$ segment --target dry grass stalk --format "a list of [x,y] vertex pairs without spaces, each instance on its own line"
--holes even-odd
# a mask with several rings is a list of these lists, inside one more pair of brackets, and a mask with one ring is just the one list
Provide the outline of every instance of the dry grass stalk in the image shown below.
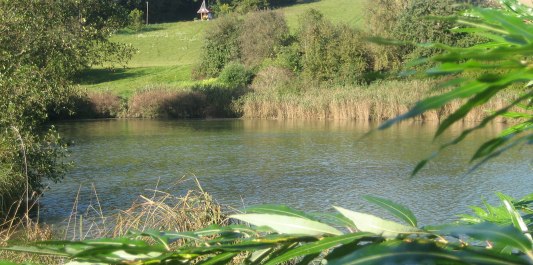
[[96,117],[116,117],[120,115],[122,106],[122,99],[118,96],[111,92],[107,91],[105,92],[91,92],[87,94],[87,98],[91,105],[91,109]]
[[113,236],[120,236],[124,235],[131,230],[145,231],[147,229],[154,229],[168,231],[191,231],[206,227],[213,224],[221,224],[228,223],[222,212],[222,207],[213,199],[211,195],[204,191],[196,179],[197,189],[188,191],[183,197],[177,197],[165,192],[156,190],[150,198],[141,196],[139,201],[134,202],[129,209],[119,212],[114,218],[114,227]]
[[[53,240],[53,234],[52,229],[48,226],[39,224],[38,219],[35,221],[29,218],[29,214],[27,213],[22,217],[12,217],[5,220],[0,225],[0,246],[7,246],[8,244],[15,244],[22,245],[38,241]],[[36,254],[29,253],[6,251],[0,250],[0,258],[3,259],[18,263],[52,264],[62,264],[61,259],[56,257],[35,255]],[[24,207],[22,199],[13,206],[17,208],[15,211]]]

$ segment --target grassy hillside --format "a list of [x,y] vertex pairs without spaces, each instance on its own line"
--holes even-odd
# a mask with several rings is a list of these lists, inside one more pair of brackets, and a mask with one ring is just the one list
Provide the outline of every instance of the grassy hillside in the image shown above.
[[298,26],[298,17],[308,9],[313,8],[318,10],[324,14],[328,19],[336,23],[344,23],[360,27],[363,19],[362,14],[362,10],[364,7],[365,0],[307,0],[302,3],[280,9],[285,15],[289,25],[293,29]]
[[[178,89],[189,86],[195,82],[191,80],[191,70],[193,66],[200,58],[203,32],[210,22],[191,21],[150,25],[139,33],[125,30],[112,37],[113,41],[131,44],[138,51],[125,68],[112,71],[103,69],[94,69],[87,72],[82,78],[81,85],[91,91],[110,91],[124,97],[128,97],[136,90],[153,87],[162,87]],[[284,13],[292,30],[296,29],[298,25],[298,17],[306,10],[312,8],[319,10],[329,19],[337,23],[345,23],[359,27],[362,20],[361,11],[365,0],[305,0],[301,3],[279,9],[280,12]]]

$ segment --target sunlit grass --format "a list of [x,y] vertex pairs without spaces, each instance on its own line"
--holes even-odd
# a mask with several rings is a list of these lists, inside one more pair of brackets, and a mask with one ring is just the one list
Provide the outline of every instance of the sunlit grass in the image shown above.
[[196,82],[191,80],[191,67],[188,65],[177,65],[175,66],[159,66],[117,69],[113,70],[103,69],[94,69],[86,72],[81,81],[82,86],[88,90],[97,92],[108,91],[127,98],[137,91],[155,86],[165,85],[167,87],[173,87],[177,88],[190,86]]
[[367,0],[302,0],[302,3],[280,9],[285,15],[290,28],[294,31],[298,26],[298,18],[307,10],[312,8],[320,11],[329,20],[335,23],[343,23],[354,26],[362,26],[363,18],[363,14],[362,10],[366,1]]
[[[80,84],[90,92],[103,92],[107,91],[129,99],[137,91],[148,88],[162,86],[178,90],[196,85],[198,81],[192,80],[191,73],[192,68],[200,59],[201,54],[203,33],[211,22],[193,21],[182,22],[157,24],[147,26],[140,33],[129,30],[123,30],[114,35],[110,40],[131,45],[137,51],[125,67],[112,70],[98,68],[87,71],[81,78]],[[280,8],[279,11],[284,13],[292,30],[296,30],[298,23],[298,17],[311,8],[317,9],[333,22],[338,23],[342,22],[352,25],[361,25],[361,10],[365,0],[304,0],[300,3],[290,6]]]

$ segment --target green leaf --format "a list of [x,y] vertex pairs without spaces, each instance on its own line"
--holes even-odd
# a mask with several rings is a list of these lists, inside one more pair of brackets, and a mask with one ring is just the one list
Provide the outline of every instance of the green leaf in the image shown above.
[[253,206],[246,209],[246,213],[268,214],[281,215],[291,216],[296,217],[313,220],[317,221],[316,220],[313,216],[310,215],[305,213],[306,212],[296,210],[284,205],[277,205],[265,204],[267,205],[263,205]]
[[12,262],[5,260],[0,260],[0,265],[20,265],[17,263]]
[[471,159],[471,162],[482,157],[484,157],[492,153],[499,147],[506,143],[510,138],[511,135],[509,135],[505,137],[500,137],[492,139],[482,144],[478,149]]
[[479,240],[490,240],[493,244],[502,246],[511,246],[524,252],[530,251],[532,248],[532,243],[524,234],[512,226],[500,226],[487,222],[479,224],[445,228],[440,232],[443,233],[450,234],[456,236],[466,235]]
[[305,256],[298,262],[293,265],[307,265],[312,264],[314,263],[310,263],[321,255],[319,254],[321,253],[316,253],[318,254],[312,254]]
[[417,220],[411,210],[404,206],[389,200],[377,197],[366,195],[368,196],[363,196],[364,199],[381,207],[402,220],[403,220],[413,227],[417,227]]
[[488,86],[487,84],[476,81],[472,81],[464,85],[447,93],[441,95],[428,98],[423,100],[419,102],[410,110],[406,113],[395,118],[385,122],[379,126],[379,130],[383,130],[387,128],[400,121],[417,116],[429,110],[442,107],[442,106],[451,101],[456,99],[468,97],[485,90]]
[[270,254],[273,250],[272,248],[266,248],[264,249],[257,250],[252,253],[248,259],[251,264],[260,264],[261,260]]
[[477,11],[484,17],[490,20],[496,21],[500,23],[502,27],[506,29],[512,35],[524,36],[526,38],[531,41],[533,38],[533,29],[522,21],[520,18],[505,15],[501,13],[494,10],[486,9],[478,9]]
[[351,231],[355,230],[355,226],[353,222],[349,219],[342,215],[338,213],[313,213],[314,216],[318,219],[337,227],[345,227]]
[[227,264],[239,253],[234,253],[228,252],[230,253],[223,253],[207,259],[207,260],[202,261],[195,264],[202,265],[212,265]]
[[460,264],[460,258],[447,251],[432,244],[420,244],[416,243],[406,244],[405,243],[398,246],[387,244],[373,244],[351,253],[338,259],[328,260],[328,265],[360,265],[391,264]]
[[341,235],[342,233],[338,230],[328,225],[319,222],[297,217],[268,214],[239,214],[230,216],[230,218],[237,219],[251,224],[257,226],[268,226],[277,232],[282,234],[303,235],[315,236],[328,235]]
[[11,251],[20,252],[31,253],[41,255],[50,255],[57,256],[68,257],[69,255],[61,251],[54,249],[47,248],[34,246],[12,246],[8,247],[0,247],[0,250],[4,250]]
[[518,229],[524,233],[525,233],[526,238],[533,244],[533,240],[532,236],[528,233],[528,228],[522,217],[518,211],[517,211],[512,203],[513,202],[513,198],[502,193],[497,193],[498,196],[503,203],[510,216],[511,216],[512,222],[515,228]]
[[318,241],[303,245],[297,248],[291,250],[270,260],[265,264],[269,265],[278,264],[287,261],[296,257],[303,256],[320,253],[328,249],[341,245],[347,244],[362,239],[366,237],[372,237],[374,234],[361,232],[362,233],[356,233],[339,236],[325,238]]
[[465,117],[473,108],[481,105],[487,102],[503,88],[503,86],[496,85],[492,84],[494,85],[487,86],[487,89],[483,91],[479,91],[476,95],[471,98],[457,110],[449,116],[443,121],[441,123],[438,128],[436,134],[435,132],[435,137],[437,137],[441,134],[454,123]]
[[352,211],[339,207],[335,207],[335,209],[348,218],[353,221],[356,226],[360,231],[364,232],[368,232],[388,238],[393,238],[403,234],[407,234],[420,233],[421,230],[410,226],[406,226],[398,223],[382,219],[378,217],[371,215]]

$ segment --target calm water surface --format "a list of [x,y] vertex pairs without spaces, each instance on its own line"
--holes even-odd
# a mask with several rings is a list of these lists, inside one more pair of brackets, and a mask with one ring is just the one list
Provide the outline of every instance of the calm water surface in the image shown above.
[[95,200],[93,185],[105,213],[127,208],[140,194],[150,194],[155,187],[179,195],[195,185],[191,181],[178,184],[182,178],[196,176],[205,190],[209,192],[221,203],[240,208],[250,205],[268,203],[285,204],[307,211],[332,211],[331,205],[335,205],[382,215],[383,214],[360,198],[368,194],[385,197],[410,206],[423,225],[453,220],[455,214],[468,213],[468,207],[472,202],[481,203],[483,198],[495,203],[494,192],[499,191],[518,197],[533,192],[533,178],[531,162],[531,148],[515,150],[470,174],[465,176],[465,163],[479,145],[503,129],[501,124],[495,124],[477,133],[461,144],[445,152],[413,180],[408,177],[416,162],[430,154],[441,143],[458,134],[464,127],[458,126],[433,143],[434,124],[404,123],[387,130],[362,138],[375,124],[340,121],[267,121],[245,120],[167,121],[143,120],[101,120],[62,123],[58,125],[63,138],[72,142],[70,159],[76,164],[62,183],[52,184],[42,200],[41,219],[49,223],[58,223],[69,216],[79,189],[79,211]]

